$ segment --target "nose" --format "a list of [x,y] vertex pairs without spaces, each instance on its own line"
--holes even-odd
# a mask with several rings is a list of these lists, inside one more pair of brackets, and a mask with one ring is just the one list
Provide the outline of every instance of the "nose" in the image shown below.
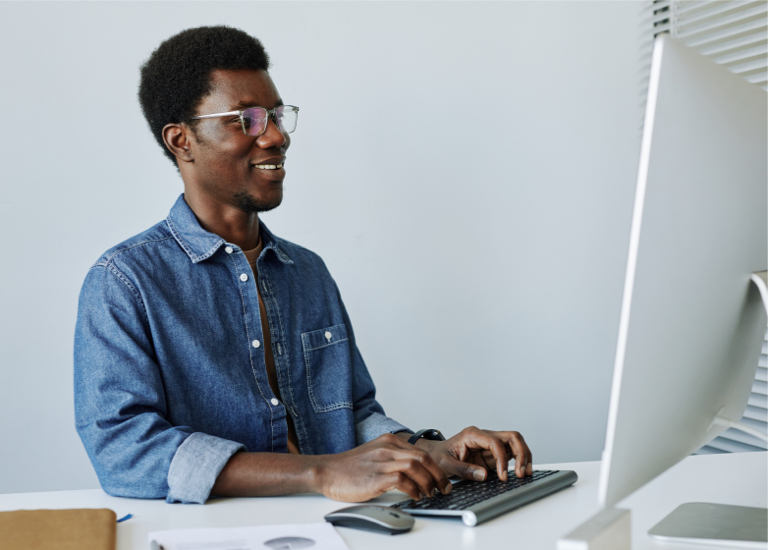
[[277,125],[271,117],[268,117],[267,126],[263,134],[257,137],[256,143],[261,149],[275,148],[281,148],[286,149],[290,144],[290,138],[280,130]]

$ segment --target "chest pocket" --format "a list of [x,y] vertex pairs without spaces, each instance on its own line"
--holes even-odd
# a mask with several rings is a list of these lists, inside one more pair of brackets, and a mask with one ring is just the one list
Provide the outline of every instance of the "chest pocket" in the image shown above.
[[352,367],[350,345],[345,324],[340,324],[329,327],[301,334],[302,345],[306,370],[309,398],[315,412],[319,413],[332,411],[344,408],[352,409]]

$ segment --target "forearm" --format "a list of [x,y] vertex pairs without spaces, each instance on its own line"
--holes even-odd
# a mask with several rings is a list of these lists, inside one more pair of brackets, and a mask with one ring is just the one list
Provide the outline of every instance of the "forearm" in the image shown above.
[[210,495],[240,497],[273,496],[301,493],[323,493],[321,479],[323,468],[329,456],[320,455],[316,456],[279,453],[260,453],[238,452],[231,457],[218,476]]

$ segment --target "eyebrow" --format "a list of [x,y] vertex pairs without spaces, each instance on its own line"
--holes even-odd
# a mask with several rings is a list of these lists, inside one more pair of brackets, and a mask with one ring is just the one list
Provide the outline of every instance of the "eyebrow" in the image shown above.
[[[252,102],[246,102],[240,101],[242,102],[238,102],[232,110],[242,110],[253,107],[263,107],[260,105],[255,104]],[[283,101],[279,100],[274,107],[276,107],[284,105]]]

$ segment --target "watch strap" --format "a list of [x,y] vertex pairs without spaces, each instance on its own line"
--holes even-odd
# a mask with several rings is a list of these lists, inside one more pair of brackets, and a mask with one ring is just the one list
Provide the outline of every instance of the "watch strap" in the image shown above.
[[415,445],[418,440],[423,438],[428,440],[439,441],[444,441],[446,439],[440,431],[436,429],[422,429],[413,434],[408,440],[408,443]]

